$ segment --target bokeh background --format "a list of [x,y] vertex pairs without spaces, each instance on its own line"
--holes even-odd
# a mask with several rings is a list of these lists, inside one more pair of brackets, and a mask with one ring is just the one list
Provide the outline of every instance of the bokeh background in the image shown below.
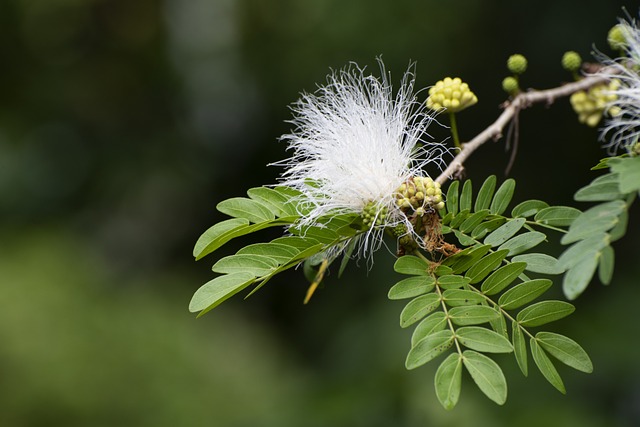
[[[462,139],[469,139],[494,120],[505,97],[500,88],[506,57],[515,52],[527,55],[530,64],[522,85],[542,89],[572,79],[558,64],[563,51],[574,49],[588,59],[594,46],[607,53],[606,34],[626,6],[637,17],[637,3],[611,0],[511,2],[491,0],[304,0],[2,0],[0,12],[0,426],[534,426],[640,426],[640,379],[637,306],[640,295],[637,241],[640,237],[636,205],[628,235],[615,245],[618,257],[614,283],[606,288],[595,282],[579,301],[577,313],[553,328],[578,340],[591,354],[596,370],[590,376],[559,366],[569,393],[563,397],[533,369],[525,380],[510,357],[504,360],[510,395],[503,408],[492,404],[465,377],[459,406],[447,413],[438,404],[433,391],[434,364],[407,373],[403,366],[411,332],[397,325],[402,303],[387,301],[386,292],[398,277],[391,271],[393,256],[381,250],[372,269],[353,263],[340,281],[333,272],[308,306],[301,305],[307,285],[300,272],[285,274],[248,300],[235,297],[200,320],[186,310],[193,291],[211,278],[211,258],[195,263],[190,253],[199,234],[223,216],[215,211],[216,202],[277,179],[279,169],[265,166],[286,156],[278,136],[288,131],[289,106],[302,90],[313,91],[329,71],[353,61],[377,73],[376,57],[381,56],[396,83],[411,61],[417,61],[417,87],[425,87],[448,75],[463,77],[477,94],[481,103],[458,116]],[[578,124],[566,100],[547,109],[540,105],[520,115],[520,146],[511,176],[517,179],[516,199],[537,198],[556,204],[573,204],[571,194],[596,176],[588,169],[603,155],[595,131]],[[502,178],[509,156],[502,141],[482,148],[468,164],[468,175],[479,182],[492,172]],[[433,139],[444,140],[447,131],[433,128]],[[221,250],[221,254],[234,253],[241,241]]]

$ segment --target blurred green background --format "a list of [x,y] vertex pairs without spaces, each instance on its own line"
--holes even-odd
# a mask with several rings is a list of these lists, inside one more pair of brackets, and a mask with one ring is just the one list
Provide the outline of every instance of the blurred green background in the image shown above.
[[[465,377],[460,404],[453,412],[445,412],[436,401],[432,384],[435,365],[405,372],[404,361],[411,332],[397,326],[402,303],[387,301],[386,292],[397,278],[391,270],[392,256],[381,250],[371,271],[353,263],[341,281],[332,274],[307,307],[301,304],[307,285],[300,271],[285,274],[246,302],[238,296],[198,321],[186,308],[193,292],[212,277],[209,258],[195,264],[190,252],[199,234],[221,218],[214,205],[225,198],[240,195],[249,187],[275,182],[279,169],[264,166],[287,155],[278,137],[289,130],[289,106],[302,90],[313,91],[329,71],[355,61],[377,73],[376,56],[382,56],[396,83],[411,61],[417,61],[417,87],[425,87],[446,76],[460,76],[471,85],[481,102],[459,116],[462,140],[470,138],[494,120],[505,97],[500,88],[506,57],[515,52],[527,55],[530,66],[521,83],[526,87],[546,88],[571,79],[558,65],[563,52],[572,48],[588,59],[593,46],[608,53],[606,34],[626,4],[636,17],[635,2],[604,0],[514,2],[481,0],[354,0],[2,0],[0,4],[0,426],[334,426],[640,426],[640,380],[637,305],[640,295],[637,241],[640,237],[636,206],[628,235],[615,245],[618,257],[614,282],[608,289],[595,282],[578,303],[578,311],[554,330],[577,339],[592,356],[596,370],[591,376],[560,367],[569,395],[561,396],[533,369],[525,380],[510,357],[504,359],[510,397],[503,408],[490,403]],[[558,204],[573,204],[571,194],[596,176],[587,170],[603,155],[595,131],[578,124],[566,100],[548,109],[538,106],[520,115],[520,149],[511,176],[517,179],[516,199],[537,198]],[[502,176],[509,157],[502,141],[482,148],[468,164],[468,175],[479,181],[492,172]],[[434,140],[445,139],[446,131],[433,128]],[[240,242],[223,249],[222,254],[232,253]]]

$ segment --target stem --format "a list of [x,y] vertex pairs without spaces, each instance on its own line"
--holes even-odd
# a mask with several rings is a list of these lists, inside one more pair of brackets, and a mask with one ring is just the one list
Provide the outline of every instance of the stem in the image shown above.
[[454,112],[450,112],[449,114],[451,129],[454,145],[459,151],[461,150],[461,146],[457,127],[456,117]]
[[[489,140],[497,140],[501,138],[503,129],[517,114],[521,110],[525,109],[534,104],[546,102],[547,106],[551,104],[558,98],[569,96],[575,92],[582,90],[586,90],[596,85],[606,82],[605,78],[597,76],[588,76],[579,81],[570,83],[551,89],[537,91],[533,90],[526,92],[522,92],[516,96],[513,100],[504,104],[504,110],[496,120],[496,121],[467,143],[460,150],[448,167],[437,177],[436,182],[442,184],[456,175],[464,169],[463,164],[470,155],[478,148]],[[454,127],[452,123],[452,131]]]
[[[440,298],[441,306],[447,320],[447,324],[454,335],[454,340],[456,348],[458,354],[462,355],[462,351],[460,345],[457,338],[455,334],[455,329],[451,320],[449,316],[446,304],[444,301],[442,292],[436,281],[435,288],[437,293]],[[415,255],[426,262],[432,262],[422,254],[419,250],[415,250],[412,254]]]

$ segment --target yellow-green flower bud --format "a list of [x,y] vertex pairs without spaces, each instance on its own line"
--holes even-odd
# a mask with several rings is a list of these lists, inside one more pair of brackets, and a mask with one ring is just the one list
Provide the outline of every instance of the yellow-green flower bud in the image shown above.
[[607,40],[611,48],[611,49],[619,51],[619,50],[623,50],[626,44],[626,38],[624,32],[624,28],[621,24],[617,24],[609,30]]
[[510,95],[514,95],[520,91],[518,80],[514,77],[510,76],[503,79],[502,83],[502,87],[505,92]]
[[452,113],[458,112],[477,103],[477,97],[470,89],[467,83],[463,83],[460,78],[452,78],[448,77],[437,82],[434,86],[429,89],[429,96],[426,102],[427,107],[433,110],[438,110],[445,109]]
[[578,53],[574,51],[568,51],[564,53],[561,63],[564,69],[571,72],[575,72],[579,70],[582,63],[582,59]]
[[583,91],[578,91],[571,95],[570,102],[574,110],[578,115],[579,122],[586,124],[591,127],[597,126],[606,110],[610,116],[614,116],[619,113],[619,109],[613,108],[606,109],[611,102],[616,100],[617,96],[611,92],[618,88],[621,83],[617,80],[612,80],[610,83],[598,85],[591,88],[587,92]]
[[509,71],[515,74],[521,74],[525,72],[527,68],[527,59],[523,55],[519,54],[514,54],[509,57],[507,61],[507,67]]

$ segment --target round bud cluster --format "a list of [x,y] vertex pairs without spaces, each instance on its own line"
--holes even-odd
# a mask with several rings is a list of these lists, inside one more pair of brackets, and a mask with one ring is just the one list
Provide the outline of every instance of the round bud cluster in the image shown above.
[[575,72],[578,71],[582,63],[582,59],[578,53],[574,51],[568,51],[564,53],[561,62],[564,69],[571,72]]
[[[600,121],[609,104],[617,99],[617,96],[611,92],[617,89],[620,84],[618,80],[613,80],[608,84],[603,84],[592,87],[588,92],[582,91],[575,92],[570,98],[570,102],[574,110],[578,115],[579,121],[586,124],[591,127],[595,127]],[[608,114],[612,116],[619,114],[619,108],[608,108]]]
[[514,54],[509,57],[507,61],[507,67],[509,71],[517,75],[524,73],[526,70],[528,65],[527,60],[523,55],[519,54]]
[[439,210],[444,208],[444,203],[442,197],[442,192],[439,183],[434,181],[429,177],[413,177],[399,187],[396,194],[396,205],[404,211],[413,211],[419,216],[423,215],[427,212],[435,209]]
[[622,25],[619,24],[614,26],[609,30],[607,40],[611,49],[619,51],[623,50],[626,44],[626,40],[624,32],[624,29]]
[[519,85],[518,81],[515,77],[511,76],[504,78],[502,82],[502,87],[505,92],[510,95],[514,95],[518,93],[520,89],[519,90]]
[[478,100],[476,96],[470,89],[467,83],[463,83],[460,78],[452,78],[448,77],[437,82],[434,86],[429,89],[429,96],[426,102],[427,107],[433,110],[440,110],[444,108],[453,113],[458,112],[477,103]]
[[362,211],[361,216],[364,225],[367,229],[371,228],[375,226],[380,226],[385,224],[387,218],[388,212],[387,207],[377,204],[373,202],[368,202],[365,206]]

